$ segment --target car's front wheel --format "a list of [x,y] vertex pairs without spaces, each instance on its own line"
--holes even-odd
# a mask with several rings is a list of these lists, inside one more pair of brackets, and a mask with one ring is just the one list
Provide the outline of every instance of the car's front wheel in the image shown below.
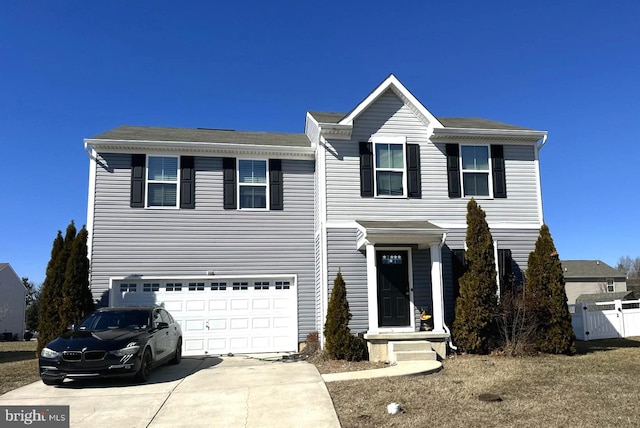
[[152,355],[150,350],[146,349],[143,354],[140,367],[136,375],[136,380],[142,382],[146,382],[150,377],[151,370],[152,366]]
[[173,358],[168,362],[171,364],[179,364],[181,360],[182,350],[182,339],[180,338],[179,337],[176,347]]
[[62,385],[62,384],[64,381],[64,379],[44,379],[43,377],[42,382],[46,385],[51,386]]

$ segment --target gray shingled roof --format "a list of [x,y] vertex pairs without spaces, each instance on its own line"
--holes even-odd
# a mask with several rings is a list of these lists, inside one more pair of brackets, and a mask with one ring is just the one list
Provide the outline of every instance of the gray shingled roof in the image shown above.
[[296,147],[310,147],[310,142],[305,134],[265,132],[255,132],[212,129],[201,129],[136,126],[121,126],[104,133],[94,136],[90,140],[150,141],[186,142],[221,143],[255,145],[266,145]]
[[10,264],[6,263],[0,263],[0,270],[1,270]]
[[451,118],[440,117],[436,118],[447,128],[464,128],[487,129],[524,130],[531,130],[531,129],[496,121],[479,118]]
[[[461,128],[484,129],[495,129],[518,130],[531,130],[531,129],[496,121],[478,118],[455,118],[439,117],[437,118],[446,128]],[[311,111],[309,112],[319,123],[337,123],[347,115],[345,113],[325,112],[319,112]]]
[[581,294],[576,298],[576,302],[587,303],[605,302],[609,302],[615,300],[634,300],[634,295],[633,291],[620,291],[622,292],[602,293]]
[[310,114],[315,118],[317,122],[322,123],[337,123],[347,115],[344,113],[327,112],[323,112],[309,111]]
[[565,279],[584,278],[627,278],[624,273],[613,268],[600,260],[565,260],[561,262]]

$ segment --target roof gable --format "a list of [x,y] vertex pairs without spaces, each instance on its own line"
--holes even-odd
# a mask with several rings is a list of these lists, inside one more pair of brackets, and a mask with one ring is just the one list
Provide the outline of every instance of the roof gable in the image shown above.
[[383,94],[388,90],[390,90],[427,126],[439,128],[443,127],[436,117],[431,114],[402,84],[393,74],[391,74],[380,84],[362,101],[350,112],[337,123],[341,125],[353,126],[354,120],[364,111],[368,108]]

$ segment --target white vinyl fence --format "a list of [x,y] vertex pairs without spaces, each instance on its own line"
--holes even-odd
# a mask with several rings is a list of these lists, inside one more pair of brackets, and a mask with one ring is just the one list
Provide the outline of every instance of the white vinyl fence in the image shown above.
[[577,339],[586,341],[591,340],[613,338],[623,338],[633,336],[640,336],[640,300],[617,300],[608,302],[585,303],[581,302],[573,305],[569,305],[569,309],[572,314],[572,325]]

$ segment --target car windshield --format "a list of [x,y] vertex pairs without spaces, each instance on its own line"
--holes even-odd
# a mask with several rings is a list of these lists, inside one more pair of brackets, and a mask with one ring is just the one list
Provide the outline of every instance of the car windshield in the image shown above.
[[149,318],[149,312],[142,310],[127,310],[125,311],[113,311],[95,312],[90,315],[78,325],[78,330],[85,331],[100,331],[116,329],[140,329],[145,328],[150,325]]

